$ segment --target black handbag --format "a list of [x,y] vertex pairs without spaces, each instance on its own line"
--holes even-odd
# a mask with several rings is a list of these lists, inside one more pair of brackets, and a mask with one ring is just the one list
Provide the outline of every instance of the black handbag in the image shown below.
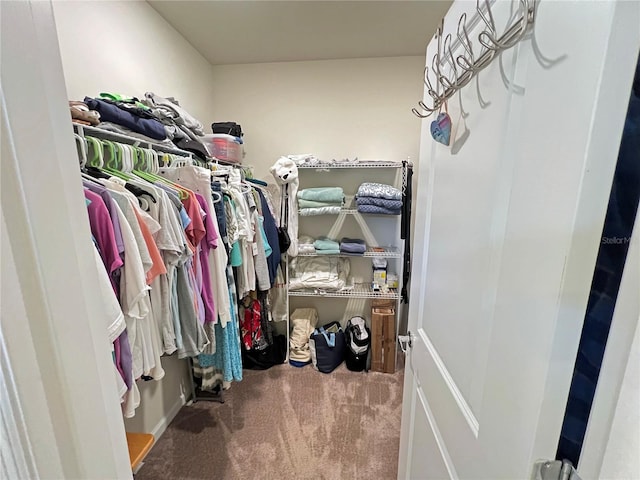
[[291,244],[291,239],[288,233],[288,215],[289,211],[288,200],[288,184],[283,185],[283,191],[284,195],[282,197],[280,226],[277,229],[279,245],[281,254],[286,253],[289,248]]
[[367,369],[367,365],[368,355],[370,351],[371,343],[371,334],[370,329],[366,326],[364,318],[360,317],[353,317],[347,324],[345,331],[346,350],[345,353],[345,362],[348,369],[352,371],[362,371]]

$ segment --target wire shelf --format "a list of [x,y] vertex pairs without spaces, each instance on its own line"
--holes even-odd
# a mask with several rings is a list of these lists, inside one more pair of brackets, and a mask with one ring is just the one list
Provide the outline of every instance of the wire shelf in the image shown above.
[[402,168],[402,162],[386,161],[359,161],[357,162],[321,162],[314,164],[306,164],[298,165],[298,169],[342,169],[365,168]]
[[[355,257],[363,257],[394,258],[399,258],[402,256],[400,250],[396,247],[369,247],[363,255],[353,254],[343,254],[327,255],[315,253],[298,253],[298,257],[313,257],[332,256],[352,258]],[[376,250],[372,250],[375,248],[381,248],[384,249],[380,251]]]
[[318,213],[313,215],[303,214],[298,209],[298,213],[300,217],[309,217],[320,216],[333,215],[335,216],[343,214],[346,215],[354,215],[358,214],[366,216],[389,217],[393,217],[398,218],[401,214],[372,213],[364,212],[358,212],[357,208],[341,208],[340,212],[336,212]]
[[319,289],[295,290],[289,290],[289,297],[314,297],[337,298],[373,298],[398,299],[399,295],[396,289],[392,289],[385,293],[380,291],[373,291],[369,284],[357,284],[350,290],[330,291],[326,291]]

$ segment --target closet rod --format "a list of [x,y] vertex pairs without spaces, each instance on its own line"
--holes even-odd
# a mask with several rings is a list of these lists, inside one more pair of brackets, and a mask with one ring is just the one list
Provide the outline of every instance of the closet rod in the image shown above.
[[191,152],[155,143],[150,142],[134,137],[90,126],[79,125],[74,123],[73,126],[77,134],[84,138],[90,136],[101,139],[110,140],[156,150],[163,152],[182,156],[186,156],[193,159],[193,155]]

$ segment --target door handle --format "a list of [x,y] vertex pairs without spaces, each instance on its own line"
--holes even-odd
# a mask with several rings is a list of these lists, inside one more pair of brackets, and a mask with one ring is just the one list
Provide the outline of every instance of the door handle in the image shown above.
[[405,335],[398,335],[398,342],[402,351],[405,355],[407,354],[409,349],[412,348],[413,344],[413,339],[414,337],[410,331]]

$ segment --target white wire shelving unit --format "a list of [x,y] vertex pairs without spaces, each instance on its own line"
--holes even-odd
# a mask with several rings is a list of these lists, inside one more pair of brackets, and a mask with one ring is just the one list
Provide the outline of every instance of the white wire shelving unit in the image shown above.
[[386,247],[369,247],[363,255],[342,253],[340,254],[328,254],[330,255],[314,253],[298,253],[298,257],[320,257],[327,256],[351,258],[356,257],[365,257],[372,258],[370,257],[385,258],[401,258],[402,253],[398,247],[388,246]]
[[369,284],[357,284],[349,289],[332,291],[332,290],[313,289],[297,290],[289,290],[289,296],[302,297],[314,297],[337,298],[368,298],[391,299],[399,299],[399,292],[395,289],[391,289],[386,292],[380,291],[373,291]]
[[359,161],[331,162],[305,163],[297,166],[298,169],[318,169],[322,170],[327,169],[339,169],[362,168],[402,168],[402,162],[384,161],[379,161],[371,160],[369,161]]

